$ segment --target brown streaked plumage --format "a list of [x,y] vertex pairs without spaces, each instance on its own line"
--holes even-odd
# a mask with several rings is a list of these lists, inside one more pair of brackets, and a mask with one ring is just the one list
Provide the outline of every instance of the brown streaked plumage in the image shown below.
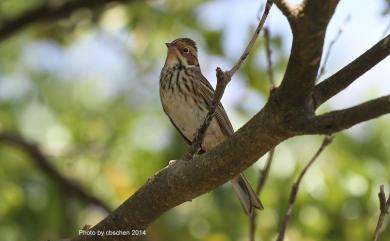
[[[214,94],[214,89],[205,77],[202,75],[197,56],[197,47],[195,42],[188,38],[179,38],[170,43],[166,43],[168,50],[166,61],[161,73],[160,80],[160,96],[163,108],[166,113],[173,124],[186,141],[190,144],[195,136],[197,130],[203,122],[206,116]],[[205,137],[201,145],[202,151],[206,151],[210,150],[233,134],[234,130],[222,105],[219,103],[216,109],[215,116],[206,132]],[[248,215],[252,214],[254,208],[262,209],[263,207],[257,196],[254,192],[243,174],[242,173],[231,180],[234,189],[245,211]]]

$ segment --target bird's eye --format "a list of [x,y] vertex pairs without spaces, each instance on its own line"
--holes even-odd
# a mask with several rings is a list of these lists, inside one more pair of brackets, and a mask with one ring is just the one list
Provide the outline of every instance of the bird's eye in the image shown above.
[[186,46],[184,49],[183,47],[183,52],[187,54],[188,52],[189,54],[189,50]]

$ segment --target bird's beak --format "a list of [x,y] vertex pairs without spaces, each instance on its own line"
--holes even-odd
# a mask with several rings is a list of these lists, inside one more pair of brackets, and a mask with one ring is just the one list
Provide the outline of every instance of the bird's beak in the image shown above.
[[165,43],[165,45],[166,45],[168,49],[174,45],[171,43]]

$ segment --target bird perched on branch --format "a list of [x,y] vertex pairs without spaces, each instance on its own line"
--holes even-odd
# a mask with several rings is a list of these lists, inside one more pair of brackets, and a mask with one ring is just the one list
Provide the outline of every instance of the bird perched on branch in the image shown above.
[[[197,133],[197,129],[201,126],[207,114],[213,99],[214,93],[214,89],[205,77],[202,75],[197,54],[197,47],[195,42],[188,38],[179,38],[170,43],[166,43],[168,50],[166,61],[160,76],[160,96],[163,108],[166,113],[173,124],[187,142],[191,144]],[[210,150],[228,138],[234,131],[227,115],[222,105],[219,103],[216,109],[214,118],[213,118],[201,144],[201,151],[204,152]],[[247,215],[251,215],[255,208],[260,209],[264,209],[262,204],[246,179],[243,172],[232,179],[231,182],[243,208]]]

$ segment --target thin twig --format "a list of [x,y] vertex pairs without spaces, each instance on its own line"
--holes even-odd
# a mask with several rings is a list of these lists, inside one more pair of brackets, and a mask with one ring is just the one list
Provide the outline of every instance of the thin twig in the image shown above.
[[259,173],[260,175],[256,189],[256,194],[260,195],[266,183],[267,179],[269,175],[270,168],[273,160],[275,150],[274,148],[269,151],[268,156],[265,167],[264,169],[260,169]]
[[266,19],[272,6],[273,2],[272,0],[267,0],[263,14],[260,20],[255,32],[252,37],[246,48],[237,62],[227,73],[230,77],[233,76],[236,71],[240,68],[242,64],[249,54],[255,43],[257,39],[259,34],[263,27]]
[[384,185],[381,185],[380,188],[378,195],[380,206],[380,213],[376,227],[374,233],[372,240],[373,241],[377,241],[381,232],[381,229],[383,225],[385,216],[389,213],[390,203],[390,194],[388,197],[386,202],[386,195],[384,191]]
[[16,134],[11,133],[7,132],[0,132],[0,143],[10,144],[19,148],[30,156],[35,165],[39,168],[46,174],[55,181],[64,192],[78,198],[88,204],[93,204],[103,209],[109,213],[111,210],[108,205],[101,200],[84,190],[80,185],[73,181],[65,177],[60,173],[56,169],[50,162],[47,158],[35,144],[26,140],[22,137]]
[[[264,168],[259,170],[259,177],[256,189],[256,194],[259,196],[263,189],[265,185],[269,175],[269,173],[273,159],[274,153],[275,148],[272,148],[269,152],[265,167]],[[254,212],[253,213],[249,218],[250,218],[250,222],[249,239],[251,241],[255,241],[256,228],[257,222],[257,214],[258,213]]]
[[299,186],[304,176],[310,167],[315,161],[324,149],[332,142],[333,138],[332,136],[326,136],[323,140],[323,141],[320,147],[312,158],[307,164],[301,172],[296,181],[293,185],[291,190],[289,199],[288,203],[288,207],[283,220],[282,226],[280,230],[277,238],[276,241],[283,241],[287,227],[289,223],[292,212],[292,210],[296,200],[297,194],[299,190]]
[[351,18],[351,17],[350,13],[345,19],[343,23],[342,23],[333,39],[331,41],[328,48],[327,53],[326,51],[324,62],[323,62],[318,75],[317,77],[317,81],[325,74],[326,70],[326,65],[328,61],[330,54],[334,45],[338,40],[342,34],[344,30],[346,25],[347,25]]
[[[264,29],[265,46],[267,63],[267,71],[271,92],[275,87],[273,70],[272,59],[272,53],[270,43],[270,37],[269,30],[266,26]],[[269,173],[271,166],[274,154],[274,148],[272,148],[269,152],[265,167],[264,169],[260,169],[258,183],[256,189],[256,194],[259,196],[264,187],[269,175]],[[249,217],[250,219],[249,241],[255,241],[256,228],[257,218],[257,213],[255,212]]]
[[266,26],[264,29],[265,46],[266,51],[267,67],[267,71],[268,77],[271,87],[271,89],[275,87],[274,75],[273,70],[272,55],[272,51],[270,41],[270,35],[269,30]]
[[222,69],[218,67],[216,70],[217,84],[213,99],[206,117],[204,121],[198,130],[191,146],[188,152],[184,155],[183,159],[186,160],[192,159],[192,158],[201,148],[201,144],[203,141],[206,132],[215,114],[216,107],[219,104],[222,97],[225,89],[227,85],[230,81],[232,77],[235,73],[240,67],[249,54],[260,32],[264,25],[266,19],[272,6],[273,2],[272,0],[267,0],[263,15],[260,20],[255,32],[243,53],[237,62],[230,70],[226,71],[222,71]]

